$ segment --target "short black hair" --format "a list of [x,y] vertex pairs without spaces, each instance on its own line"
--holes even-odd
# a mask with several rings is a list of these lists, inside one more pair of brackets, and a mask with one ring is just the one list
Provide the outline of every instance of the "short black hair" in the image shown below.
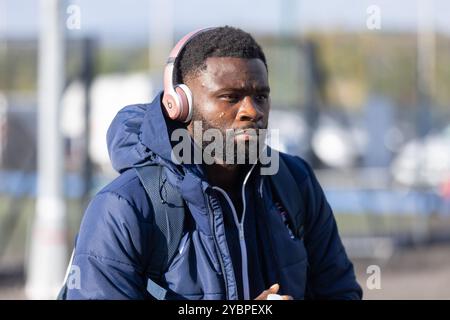
[[234,57],[248,59],[256,58],[262,60],[267,70],[267,65],[265,56],[260,46],[250,34],[240,29],[228,26],[224,26],[205,31],[192,38],[185,46],[180,53],[175,63],[175,84],[184,83],[188,76],[194,75],[197,72],[206,68],[205,62],[208,57]]

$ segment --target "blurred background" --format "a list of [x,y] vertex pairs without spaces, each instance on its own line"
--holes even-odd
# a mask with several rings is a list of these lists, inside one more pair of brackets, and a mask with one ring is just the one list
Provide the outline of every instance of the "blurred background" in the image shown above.
[[162,87],[162,72],[166,57],[176,40],[194,29],[207,26],[233,25],[252,33],[263,48],[268,60],[272,100],[270,127],[280,129],[279,149],[303,157],[311,163],[334,210],[342,238],[355,267],[366,299],[450,299],[450,24],[448,17],[450,2],[443,0],[333,0],[184,1],[180,0],[56,1],[0,0],[0,299],[52,298],[44,286],[61,282],[84,210],[91,197],[117,175],[110,166],[105,135],[112,118],[124,105],[149,102]]

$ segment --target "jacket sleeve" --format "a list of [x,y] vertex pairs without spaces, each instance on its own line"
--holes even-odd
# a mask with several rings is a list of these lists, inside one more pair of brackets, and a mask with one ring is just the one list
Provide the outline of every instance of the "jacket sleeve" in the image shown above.
[[149,234],[144,229],[150,227],[148,223],[139,221],[137,211],[127,200],[112,192],[104,192],[96,195],[88,207],[82,221],[73,259],[67,279],[67,299],[145,299],[151,297],[146,291],[146,281],[145,270],[141,267],[145,264],[143,252],[149,248],[143,248],[142,243],[147,243],[144,238]]
[[306,168],[307,176],[304,182],[301,186],[305,198],[306,214],[304,239],[309,261],[308,275],[306,293],[306,299],[362,299],[362,290],[356,280],[353,265],[349,259],[340,238],[334,216],[332,210],[325,197],[324,193],[311,168],[304,160],[300,159],[304,168]]

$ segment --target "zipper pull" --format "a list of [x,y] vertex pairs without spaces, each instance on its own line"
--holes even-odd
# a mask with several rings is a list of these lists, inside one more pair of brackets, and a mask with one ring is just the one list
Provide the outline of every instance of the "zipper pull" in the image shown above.
[[241,224],[239,224],[239,238],[241,241],[245,240],[244,233],[243,225]]
[[263,178],[262,176],[258,190],[259,195],[262,200],[263,198],[263,189],[262,191],[263,185]]

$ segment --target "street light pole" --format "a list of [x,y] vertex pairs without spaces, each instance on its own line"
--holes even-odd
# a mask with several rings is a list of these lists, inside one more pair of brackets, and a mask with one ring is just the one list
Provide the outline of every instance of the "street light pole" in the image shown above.
[[61,0],[40,0],[40,26],[39,33],[38,74],[38,177],[36,211],[30,240],[27,270],[26,293],[30,299],[54,299],[62,283],[67,264],[66,225],[66,216],[64,198],[64,165],[63,142],[60,126],[60,107],[61,95],[65,79],[64,68],[64,43],[63,38],[64,26],[61,13]]
[[[149,70],[153,71],[158,75],[162,75],[164,65],[171,48],[173,47],[175,28],[175,20],[174,16],[175,12],[175,0],[167,0],[163,1],[153,0],[149,0],[149,7],[151,19],[149,19],[148,32],[149,30],[148,43],[149,48],[148,57]],[[155,16],[154,12],[159,12]]]

